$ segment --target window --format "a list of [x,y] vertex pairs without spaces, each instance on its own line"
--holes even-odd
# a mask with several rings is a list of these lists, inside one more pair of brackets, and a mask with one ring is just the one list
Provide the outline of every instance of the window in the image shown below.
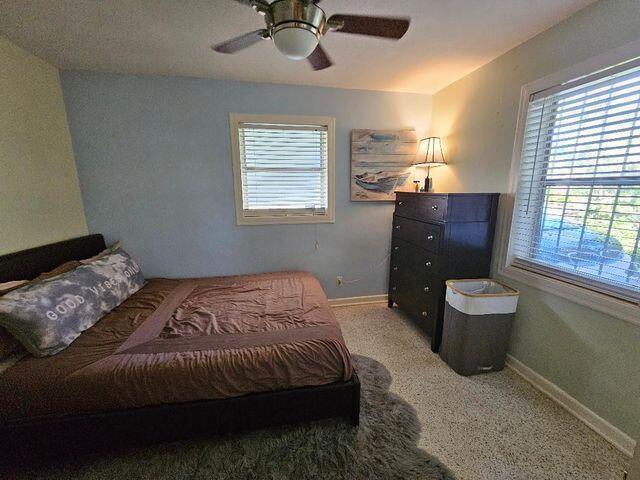
[[252,224],[296,223],[328,223],[334,221],[333,191],[333,155],[334,119],[327,117],[275,116],[230,114],[230,121],[232,139],[237,223],[241,225]]
[[523,134],[518,187],[515,200],[508,261],[510,265],[545,275],[625,300],[637,303],[640,298],[640,63],[636,61],[614,67],[530,95]]

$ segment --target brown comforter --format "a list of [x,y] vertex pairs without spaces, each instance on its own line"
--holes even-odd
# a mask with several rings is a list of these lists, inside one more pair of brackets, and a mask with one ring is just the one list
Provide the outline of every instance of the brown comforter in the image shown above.
[[66,349],[52,357],[42,358],[26,357],[0,375],[0,422],[4,423],[48,416],[61,416],[151,405],[231,397],[256,392],[326,384],[351,379],[352,371],[350,356],[321,287],[312,275],[299,272],[285,272],[259,275],[186,280],[153,279],[142,289],[84,333]]

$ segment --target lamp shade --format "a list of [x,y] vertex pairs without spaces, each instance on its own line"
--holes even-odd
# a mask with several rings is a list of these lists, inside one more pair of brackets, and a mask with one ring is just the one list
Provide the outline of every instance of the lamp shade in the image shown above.
[[440,137],[428,137],[420,140],[418,148],[413,164],[413,166],[425,166],[432,167],[446,164]]

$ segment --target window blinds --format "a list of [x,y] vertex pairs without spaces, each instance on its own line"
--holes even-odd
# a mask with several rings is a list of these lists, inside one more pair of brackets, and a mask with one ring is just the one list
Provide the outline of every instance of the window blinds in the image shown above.
[[245,216],[276,215],[324,215],[327,209],[328,195],[328,127],[323,125],[296,125],[241,122],[238,127],[243,209]]
[[558,277],[636,303],[640,298],[640,61],[613,68],[533,95],[528,105],[510,246],[510,258],[513,265]]

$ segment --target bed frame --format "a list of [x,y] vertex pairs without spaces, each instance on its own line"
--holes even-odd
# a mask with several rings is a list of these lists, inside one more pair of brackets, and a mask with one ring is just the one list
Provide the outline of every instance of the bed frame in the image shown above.
[[[0,446],[11,451],[29,452],[56,453],[61,445],[63,452],[80,449],[90,445],[89,449],[112,448],[116,445],[146,444],[214,434],[233,433],[245,430],[338,417],[346,419],[354,426],[358,425],[360,405],[360,384],[355,371],[352,380],[325,385],[251,394],[225,399],[201,401],[104,412],[104,413],[41,419],[0,425]],[[0,256],[0,282],[22,279],[30,279],[67,261],[91,257],[105,248],[104,238],[99,233]]]

